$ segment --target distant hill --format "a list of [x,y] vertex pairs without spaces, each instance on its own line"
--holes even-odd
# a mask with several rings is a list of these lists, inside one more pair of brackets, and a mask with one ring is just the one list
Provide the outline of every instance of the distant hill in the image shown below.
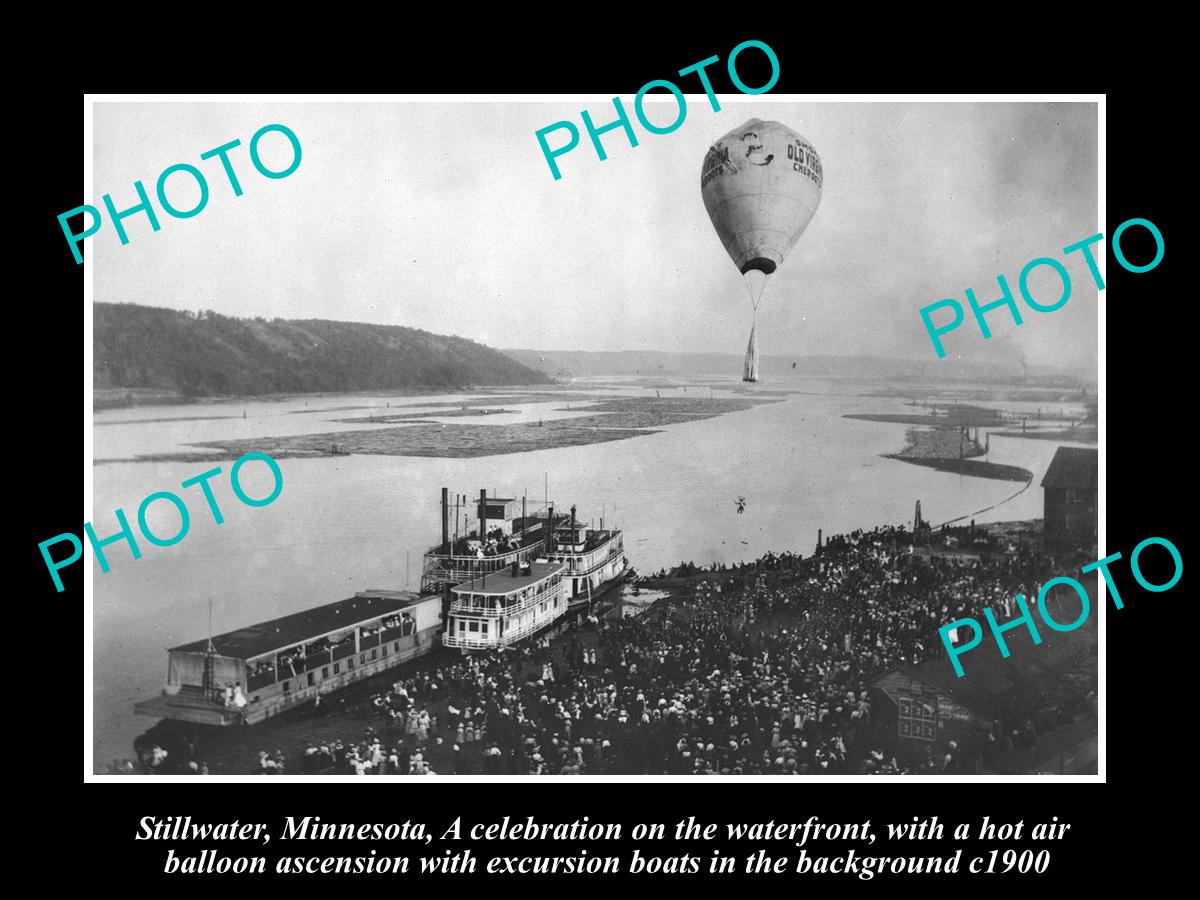
[[525,366],[499,351],[469,340],[405,327],[317,320],[239,319],[208,312],[194,313],[128,304],[95,303],[93,384],[96,389],[151,389],[173,391],[188,398],[281,393],[454,388],[476,385],[544,384],[551,380],[543,371]]
[[[761,357],[760,372],[763,376],[778,376],[786,374],[880,378],[959,380],[994,382],[1008,382],[1022,377],[1022,368],[1017,361],[1009,364],[948,359],[912,360],[908,359],[860,356],[775,356]],[[654,351],[624,351],[620,352],[505,349],[505,353],[521,363],[551,372],[568,369],[578,376],[622,375],[663,376],[740,375],[743,363],[742,354],[702,353],[677,353]]]

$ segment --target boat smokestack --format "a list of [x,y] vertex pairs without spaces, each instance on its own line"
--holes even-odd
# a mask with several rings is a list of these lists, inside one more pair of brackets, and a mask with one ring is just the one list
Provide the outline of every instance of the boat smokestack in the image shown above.
[[[479,533],[482,548],[486,540],[486,489],[481,489],[480,492],[479,520],[480,518]],[[485,563],[481,568],[481,587],[486,589],[486,580],[487,568]]]
[[442,533],[443,554],[450,554],[449,533],[449,522],[448,517],[449,513],[448,488],[444,487],[441,490]]
[[554,541],[554,508],[551,504],[548,509],[547,534],[545,540],[546,550],[547,556],[555,551]]

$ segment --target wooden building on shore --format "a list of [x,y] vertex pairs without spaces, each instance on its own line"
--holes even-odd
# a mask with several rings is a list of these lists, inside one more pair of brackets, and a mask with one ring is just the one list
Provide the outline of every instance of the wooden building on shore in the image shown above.
[[943,755],[952,741],[962,750],[978,742],[978,736],[992,726],[993,717],[983,710],[992,705],[989,697],[974,696],[972,692],[980,684],[957,683],[952,671],[947,679],[938,667],[946,668],[944,660],[931,661],[915,668],[897,667],[876,678],[870,686],[873,729],[881,745],[897,758],[910,763],[922,762],[931,755]]
[[1041,483],[1044,490],[1044,540],[1048,546],[1065,547],[1092,547],[1098,541],[1098,450],[1094,448],[1077,448],[1059,446]]

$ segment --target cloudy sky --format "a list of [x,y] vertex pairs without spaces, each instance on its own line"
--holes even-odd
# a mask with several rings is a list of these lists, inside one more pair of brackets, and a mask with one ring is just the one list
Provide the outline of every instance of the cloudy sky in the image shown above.
[[[211,193],[207,207],[192,219],[172,219],[159,211],[161,230],[154,234],[142,214],[125,220],[131,243],[122,247],[109,223],[87,243],[97,299],[248,316],[335,319],[403,325],[467,337],[498,347],[743,352],[751,314],[741,279],[715,235],[700,197],[700,166],[709,144],[753,116],[781,121],[806,137],[822,154],[824,191],[813,222],[769,285],[760,312],[763,353],[860,354],[929,359],[935,355],[917,312],[921,306],[974,289],[982,302],[1000,297],[995,275],[1004,272],[1015,290],[1021,266],[1037,256],[1061,257],[1061,248],[1097,232],[1097,118],[1094,104],[934,103],[806,103],[722,95],[719,112],[701,95],[689,98],[687,117],[678,131],[657,137],[638,129],[639,146],[631,149],[620,130],[603,136],[609,159],[599,162],[587,140],[559,161],[564,177],[553,180],[533,133],[588,108],[597,124],[611,120],[612,103],[599,97],[541,102],[333,103],[99,103],[94,119],[94,206],[109,192],[119,210],[137,203],[132,182],[141,178],[151,196],[159,173],[178,161],[197,165],[207,176]],[[1020,328],[1001,309],[989,316],[995,338],[985,342],[970,319],[945,339],[948,353],[966,359],[1007,359],[1095,373],[1098,293],[1077,253],[1066,264],[1076,287],[1067,305],[1054,313],[1024,312]],[[279,122],[294,130],[303,148],[303,161],[291,177],[269,181],[252,168],[246,145],[259,126]],[[243,144],[230,154],[245,193],[235,199],[217,160],[200,161],[200,153],[236,138]],[[267,164],[280,169],[290,158],[285,138],[273,133],[260,145]],[[186,210],[198,196],[185,175],[169,181],[171,201]],[[1033,281],[1035,296],[1057,297],[1057,278]],[[670,122],[675,102],[669,101],[650,118]]]

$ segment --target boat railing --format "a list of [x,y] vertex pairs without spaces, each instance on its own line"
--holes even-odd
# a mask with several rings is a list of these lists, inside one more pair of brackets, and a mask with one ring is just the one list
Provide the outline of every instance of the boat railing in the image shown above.
[[547,618],[528,617],[519,624],[512,624],[511,627],[506,626],[505,632],[500,639],[501,645],[507,645],[523,638],[528,635],[545,627],[550,622],[558,618],[566,612],[566,606],[564,603],[556,614]]
[[552,554],[548,557],[554,561],[564,563],[567,567],[567,571],[571,574],[588,574],[603,566],[614,557],[623,554],[623,547],[620,541],[610,540],[607,545],[603,545],[595,550],[585,554],[558,553]]
[[480,557],[430,553],[425,556],[422,578],[422,591],[432,591],[442,584],[459,584],[509,567],[514,562],[521,562],[532,558],[541,553],[541,548],[537,543],[500,554]]
[[560,592],[561,580],[553,584],[547,584],[516,604],[506,606],[502,604],[496,605],[492,597],[481,601],[468,599],[456,599],[451,602],[450,613],[455,614],[482,616],[490,618],[509,617],[531,609],[539,603],[552,599],[554,595]]
[[485,638],[468,632],[460,634],[443,633],[442,640],[443,645],[449,647],[459,647],[467,649],[485,649],[510,645],[534,632],[546,627],[549,623],[561,617],[566,611],[565,604],[551,617],[529,617],[519,624],[508,622],[503,635],[490,635]]
[[505,645],[506,642],[502,639],[493,640],[489,638],[471,637],[464,635],[453,635],[445,634],[442,639],[443,646],[452,647],[459,647],[467,649],[486,649]]

